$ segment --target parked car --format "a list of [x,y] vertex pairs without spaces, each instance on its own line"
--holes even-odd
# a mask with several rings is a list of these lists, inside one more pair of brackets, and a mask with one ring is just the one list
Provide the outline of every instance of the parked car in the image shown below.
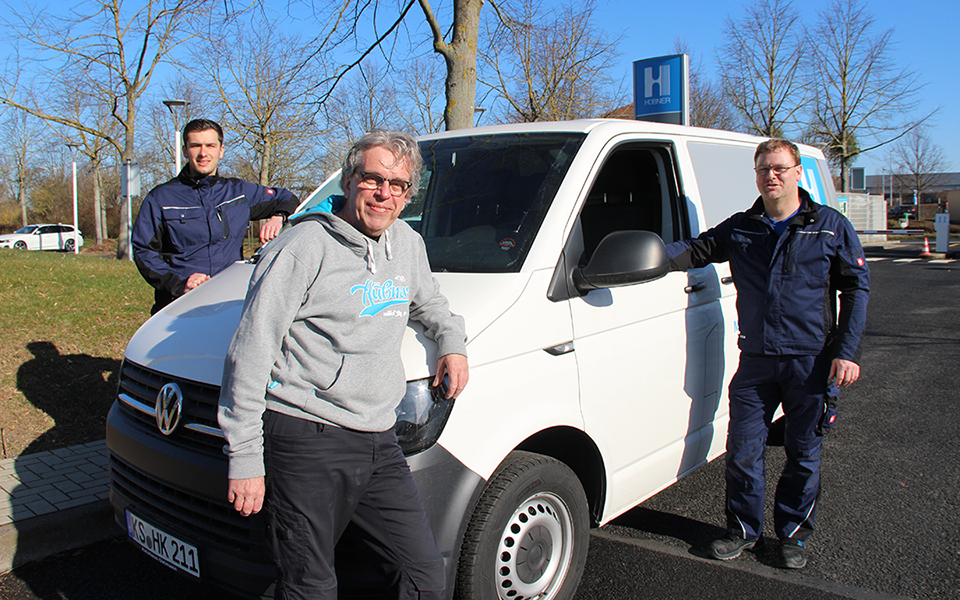
[[[521,598],[568,599],[574,596],[586,558],[590,527],[603,525],[723,453],[728,419],[727,385],[738,361],[735,287],[727,263],[684,272],[668,272],[664,243],[696,235],[735,212],[750,207],[756,197],[753,154],[760,139],[742,134],[627,120],[590,120],[486,127],[438,133],[420,138],[424,167],[421,190],[401,216],[422,235],[437,280],[453,311],[465,317],[471,382],[456,400],[444,399],[430,384],[438,347],[413,323],[401,346],[408,387],[398,409],[396,429],[447,566],[448,595],[479,600]],[[144,551],[172,568],[249,596],[271,595],[275,572],[265,555],[262,516],[241,517],[227,501],[227,462],[216,414],[225,353],[239,321],[255,259],[235,264],[157,313],[138,330],[125,349],[117,400],[109,411],[106,436],[110,453],[111,499],[117,521]],[[802,145],[803,185],[817,202],[839,206],[822,151]],[[362,546],[346,536],[336,552],[342,594],[358,580],[373,586],[376,576],[363,571]],[[340,189],[337,172],[304,201],[298,212],[309,210]]]
[[890,208],[888,212],[888,219],[899,219],[905,216],[912,218],[916,218],[916,207],[911,205],[897,205]]
[[52,250],[72,252],[77,248],[83,246],[82,234],[71,225],[61,224],[38,224],[25,226],[14,233],[0,236],[0,248],[9,248],[29,250]]

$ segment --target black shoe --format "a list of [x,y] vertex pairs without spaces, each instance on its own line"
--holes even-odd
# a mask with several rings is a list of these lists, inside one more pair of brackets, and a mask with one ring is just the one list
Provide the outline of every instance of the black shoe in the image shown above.
[[781,545],[780,554],[783,566],[788,569],[801,569],[805,567],[807,560],[806,553],[806,549],[803,542],[799,540],[790,538],[781,540]]
[[711,557],[720,560],[729,560],[737,557],[745,550],[753,548],[757,543],[758,539],[748,540],[728,531],[724,536],[713,541],[709,546],[708,553]]

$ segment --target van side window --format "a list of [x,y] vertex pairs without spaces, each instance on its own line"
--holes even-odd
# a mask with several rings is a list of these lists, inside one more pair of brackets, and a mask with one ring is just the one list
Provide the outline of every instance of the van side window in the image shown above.
[[677,188],[677,181],[669,148],[645,146],[627,146],[616,149],[606,160],[593,183],[579,217],[583,240],[583,254],[581,262],[585,264],[602,239],[611,232],[623,230],[644,230],[656,233],[667,243],[680,239],[683,228]]
[[758,192],[751,172],[754,166],[755,145],[738,146],[713,142],[692,141],[687,143],[687,147],[694,171],[705,221],[695,228],[694,235],[713,227],[733,214],[748,209],[757,197]]

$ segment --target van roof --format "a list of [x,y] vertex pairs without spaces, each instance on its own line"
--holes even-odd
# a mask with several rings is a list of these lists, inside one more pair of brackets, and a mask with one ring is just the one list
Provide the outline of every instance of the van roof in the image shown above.
[[[440,139],[458,137],[466,135],[514,134],[519,133],[596,133],[603,137],[611,137],[624,134],[646,134],[669,135],[740,142],[755,145],[768,138],[729,131],[624,119],[581,119],[568,121],[524,123],[484,126],[474,128],[448,131],[420,136],[420,140]],[[802,154],[823,158],[822,152],[817,148],[802,144],[798,144]]]

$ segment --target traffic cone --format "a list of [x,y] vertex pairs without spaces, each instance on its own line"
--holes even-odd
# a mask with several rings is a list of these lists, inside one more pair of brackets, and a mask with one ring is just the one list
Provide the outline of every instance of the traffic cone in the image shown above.
[[929,238],[925,237],[924,242],[923,249],[920,255],[922,257],[930,257],[931,255],[928,239]]

